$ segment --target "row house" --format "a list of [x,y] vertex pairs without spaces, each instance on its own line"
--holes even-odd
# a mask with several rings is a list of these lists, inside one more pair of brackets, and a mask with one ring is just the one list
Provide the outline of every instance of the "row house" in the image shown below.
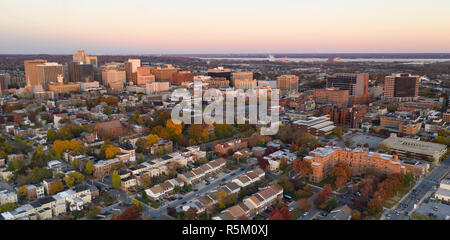
[[251,185],[256,182],[260,180],[265,176],[265,172],[260,168],[256,168],[255,170],[250,171],[243,175],[232,180],[232,182],[237,184],[239,187],[243,188]]
[[16,203],[18,201],[17,194],[17,193],[4,189],[0,189],[0,206],[7,203]]
[[234,194],[238,194],[241,189],[237,184],[233,182],[230,182],[222,186],[215,191],[199,197],[190,202],[190,204],[183,206],[183,210],[186,211],[191,207],[196,209],[197,213],[201,213],[207,210],[212,210],[218,202],[218,194],[220,191],[224,191],[227,195]]
[[223,158],[218,158],[220,159],[213,160],[194,169],[186,173],[181,174],[179,175],[186,183],[191,184],[195,184],[199,182],[205,178],[209,177],[209,176],[218,172],[224,168],[226,164],[226,160]]
[[[254,183],[260,180],[265,176],[265,172],[260,168],[256,168],[255,170],[250,171],[243,175],[234,179],[230,182],[223,185],[215,191],[199,197],[193,200],[192,202],[196,202],[196,205],[189,206],[196,208],[198,213],[202,213],[204,210],[213,209],[218,200],[218,193],[223,190],[227,195],[234,194],[238,194],[242,188],[249,186]],[[196,207],[198,204],[199,208]]]
[[135,150],[133,149],[119,148],[120,152],[115,156],[116,158],[123,162],[134,162],[136,161],[136,157]]
[[167,180],[164,182],[160,184],[158,184],[150,188],[145,190],[147,197],[148,198],[154,201],[157,201],[163,198],[170,196],[176,186],[183,187],[185,183],[184,182],[181,178],[178,177],[173,179]]
[[256,215],[267,209],[270,206],[276,203],[277,201],[282,199],[283,193],[283,188],[279,184],[275,183],[267,187],[255,194],[251,196],[246,198],[240,203],[223,211],[218,215],[211,218],[214,220],[229,220],[248,219],[252,219]]
[[160,149],[162,149],[163,153],[171,153],[173,150],[173,142],[169,140],[161,139],[158,142],[153,145],[150,149],[150,153],[154,155],[157,154],[159,154]]
[[42,220],[49,219],[55,216],[57,216],[66,212],[66,202],[69,202],[69,208],[71,211],[75,210],[79,210],[85,205],[91,203],[91,194],[90,189],[85,186],[79,186],[72,190],[68,190],[59,193],[55,195],[39,199],[34,202],[20,206],[14,210],[10,212],[5,212],[0,215],[6,220]]
[[51,194],[51,193],[50,189],[51,190],[53,186],[59,183],[63,184],[62,183],[62,180],[58,178],[54,178],[50,179],[47,179],[43,180],[42,185],[43,185],[45,190],[48,193],[46,194]]
[[36,199],[38,199],[44,197],[45,193],[44,186],[40,184],[38,185],[26,185],[27,191],[26,197],[28,201],[32,201]]
[[135,177],[129,176],[128,177],[122,178],[121,179],[121,189],[125,191],[136,186],[137,186],[137,179]]

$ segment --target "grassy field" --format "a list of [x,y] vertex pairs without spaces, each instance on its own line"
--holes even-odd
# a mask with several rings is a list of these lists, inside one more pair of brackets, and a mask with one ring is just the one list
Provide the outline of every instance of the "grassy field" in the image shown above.
[[414,212],[412,215],[413,219],[418,220],[437,220],[437,219],[432,217],[421,214],[417,212]]
[[145,199],[140,197],[136,197],[136,201],[137,200],[146,204],[152,207],[152,208],[156,208],[155,209],[160,207],[160,203],[155,201],[151,201],[150,199],[145,198]]
[[322,187],[327,184],[330,184],[331,185],[333,190],[337,189],[336,188],[334,184],[334,179],[332,177],[328,177],[324,179],[321,182],[317,183],[311,182],[308,180],[306,180],[306,182],[316,186]]
[[298,208],[294,209],[292,212],[292,216],[293,220],[297,220],[298,218],[304,214],[304,212]]
[[403,197],[405,195],[415,186],[415,184],[411,184],[411,187],[406,187],[399,191],[396,196],[393,197],[385,201],[383,205],[386,208],[390,209],[396,205]]

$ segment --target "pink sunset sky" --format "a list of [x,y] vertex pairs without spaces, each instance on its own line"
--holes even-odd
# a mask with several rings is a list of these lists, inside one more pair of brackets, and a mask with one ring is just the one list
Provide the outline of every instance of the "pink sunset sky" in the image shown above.
[[305,1],[285,0],[269,1],[261,0],[229,1],[195,0],[188,1],[102,0],[89,1],[83,0],[53,0],[27,1],[1,0],[0,7],[3,11],[0,15],[0,54],[33,53],[66,54],[81,48],[93,54],[158,54],[181,53],[295,53],[369,52],[450,52],[450,1],[446,0],[390,0],[357,1],[353,0],[327,0]]

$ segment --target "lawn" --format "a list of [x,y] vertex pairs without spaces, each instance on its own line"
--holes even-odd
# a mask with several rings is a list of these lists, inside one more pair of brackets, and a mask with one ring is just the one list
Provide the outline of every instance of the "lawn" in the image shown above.
[[144,203],[145,204],[150,206],[151,207],[156,209],[160,207],[160,203],[155,201],[150,200],[150,199],[138,197],[135,197],[135,199],[139,201]]
[[293,220],[297,220],[298,218],[304,214],[304,212],[299,208],[297,208],[292,211],[292,216]]
[[397,194],[397,195],[385,201],[383,205],[386,208],[390,209],[396,205],[403,197],[405,195],[415,186],[415,184],[411,184],[411,187],[406,187],[400,190]]
[[330,184],[331,185],[333,190],[337,189],[336,188],[334,184],[334,180],[333,177],[328,177],[324,179],[321,182],[317,183],[312,182],[308,180],[306,180],[306,182],[316,186],[322,187],[327,184]]
[[424,215],[417,212],[414,212],[412,215],[413,219],[418,220],[437,220],[436,218]]

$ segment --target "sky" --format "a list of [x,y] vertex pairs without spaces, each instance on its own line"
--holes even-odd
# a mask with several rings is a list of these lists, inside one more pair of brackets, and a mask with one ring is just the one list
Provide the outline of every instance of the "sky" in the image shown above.
[[450,52],[450,0],[444,0],[250,0],[172,0],[166,1],[128,0],[0,0],[0,54],[72,54],[79,49],[84,49],[90,54],[182,54],[205,53],[368,53]]

